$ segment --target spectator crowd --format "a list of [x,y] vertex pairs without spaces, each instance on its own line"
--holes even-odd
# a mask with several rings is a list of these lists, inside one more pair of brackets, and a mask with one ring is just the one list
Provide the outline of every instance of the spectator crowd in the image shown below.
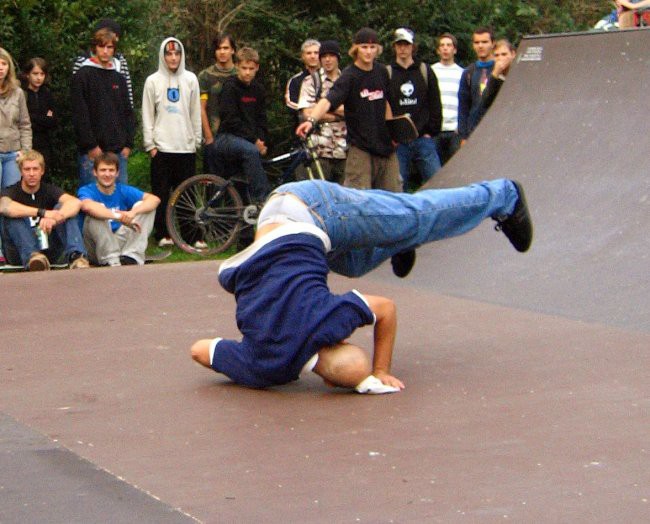
[[[114,20],[104,19],[95,24],[88,53],[73,60],[71,87],[72,121],[78,156],[78,190],[74,196],[46,180],[46,172],[55,154],[49,134],[60,123],[54,96],[47,87],[48,65],[40,56],[27,61],[20,76],[10,53],[0,47],[0,264],[19,265],[30,271],[47,270],[55,263],[77,268],[144,264],[150,234],[161,248],[172,244],[164,219],[170,192],[197,171],[196,155],[201,152],[204,172],[224,175],[236,168],[249,182],[251,200],[262,203],[272,189],[261,162],[270,147],[266,111],[268,96],[257,75],[261,64],[257,50],[238,46],[232,35],[220,34],[213,42],[214,63],[196,75],[187,69],[184,43],[171,36],[160,43],[158,69],[145,80],[141,104],[143,147],[150,157],[151,193],[128,184],[128,159],[134,147],[136,103],[126,57],[118,51],[121,28]],[[287,82],[284,98],[298,138],[311,132],[326,180],[354,188],[407,192],[430,179],[466,142],[497,95],[516,53],[509,41],[496,40],[490,27],[476,28],[471,43],[477,60],[465,68],[456,63],[458,40],[449,32],[439,36],[436,44],[437,62],[432,64],[418,58],[418,37],[409,26],[396,27],[390,38],[392,57],[385,66],[380,60],[384,50],[378,34],[370,28],[360,28],[347,52],[353,63],[341,71],[342,44],[336,40],[307,38],[299,50],[304,67]],[[414,126],[413,135],[403,141],[393,134],[388,123],[407,115]],[[401,264],[409,266],[410,252],[393,257],[394,270],[399,274]],[[202,248],[202,240],[197,238],[195,247]],[[297,180],[306,174],[297,170]]]

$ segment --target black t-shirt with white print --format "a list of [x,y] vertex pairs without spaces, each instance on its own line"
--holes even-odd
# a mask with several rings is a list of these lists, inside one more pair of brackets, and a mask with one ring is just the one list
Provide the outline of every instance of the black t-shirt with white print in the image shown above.
[[345,110],[345,118],[349,142],[360,149],[376,156],[387,157],[391,155],[394,150],[388,130],[385,119],[389,79],[386,67],[381,64],[375,62],[371,71],[365,71],[352,64],[344,69],[340,77],[334,84],[326,97],[333,107],[338,107],[343,103]]
[[[54,209],[59,202],[60,197],[64,194],[63,190],[57,186],[47,183],[41,183],[40,189],[33,194],[24,191],[20,181],[4,189],[0,195],[5,196],[16,202],[27,206],[49,210]],[[38,219],[31,219],[32,223],[32,227],[38,223]]]

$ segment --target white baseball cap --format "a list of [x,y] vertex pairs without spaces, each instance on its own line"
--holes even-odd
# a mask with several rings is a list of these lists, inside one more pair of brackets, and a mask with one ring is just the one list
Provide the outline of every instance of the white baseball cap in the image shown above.
[[394,35],[393,44],[401,41],[405,41],[410,44],[414,44],[414,32],[410,29],[402,27],[395,30]]

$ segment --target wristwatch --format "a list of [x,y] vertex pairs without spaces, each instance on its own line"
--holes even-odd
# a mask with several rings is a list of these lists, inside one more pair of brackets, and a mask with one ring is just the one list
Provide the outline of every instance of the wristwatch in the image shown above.
[[307,118],[307,121],[311,123],[312,125],[312,127],[316,125],[316,119],[311,116]]

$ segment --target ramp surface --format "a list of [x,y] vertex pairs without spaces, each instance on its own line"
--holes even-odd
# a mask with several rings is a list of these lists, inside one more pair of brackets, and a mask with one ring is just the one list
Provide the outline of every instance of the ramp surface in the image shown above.
[[[372,397],[328,389],[313,375],[285,387],[262,391],[244,389],[190,361],[188,348],[197,337],[237,337],[233,298],[217,286],[215,261],[1,276],[0,401],[0,522],[71,522],[167,521],[236,522],[396,522],[650,522],[650,461],[649,457],[650,385],[647,262],[648,185],[643,175],[646,140],[640,120],[626,99],[644,108],[640,91],[648,76],[647,31],[526,40],[521,48],[542,59],[517,64],[491,112],[467,145],[432,183],[443,186],[506,175],[524,181],[536,220],[536,241],[530,254],[516,254],[505,238],[485,225],[471,235],[421,248],[412,278],[396,279],[387,265],[357,282],[332,276],[333,291],[357,290],[395,298],[401,319],[392,371],[408,385],[400,394]],[[371,346],[372,330],[358,330],[352,340],[363,347]]]
[[648,166],[650,98],[645,87],[650,85],[650,31],[638,30],[523,39],[516,62],[492,108],[461,151],[426,187],[451,187],[485,179],[505,177],[522,181],[535,223],[535,241],[529,254],[515,257],[507,245],[487,232],[489,223],[469,235],[423,249],[411,282],[413,286],[431,286],[436,291],[579,319],[650,331],[650,245],[648,234],[650,219],[650,170]]

